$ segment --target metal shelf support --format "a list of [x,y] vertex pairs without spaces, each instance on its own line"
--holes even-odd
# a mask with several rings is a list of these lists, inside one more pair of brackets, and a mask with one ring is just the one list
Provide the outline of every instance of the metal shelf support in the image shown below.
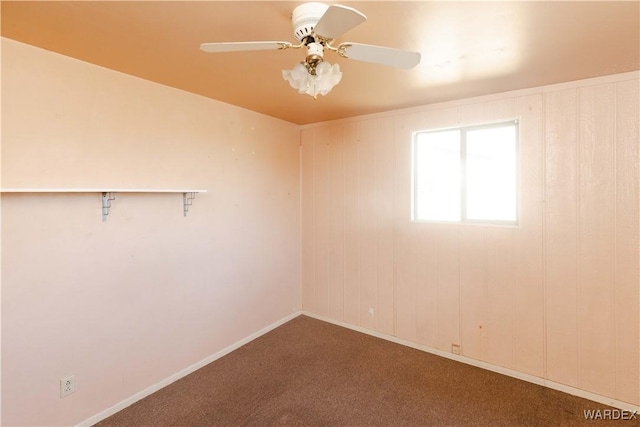
[[183,216],[186,217],[190,206],[191,206],[196,194],[195,192],[184,192],[183,195]]
[[102,192],[102,222],[106,222],[111,206],[111,202],[116,199],[115,198],[115,192]]

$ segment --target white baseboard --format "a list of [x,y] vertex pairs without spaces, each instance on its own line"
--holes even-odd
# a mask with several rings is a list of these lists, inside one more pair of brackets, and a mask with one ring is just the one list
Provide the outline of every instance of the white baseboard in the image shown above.
[[147,388],[122,401],[111,407],[89,418],[78,424],[78,427],[91,426],[101,421],[125,408],[191,373],[224,356],[255,339],[300,315],[303,313],[299,311],[289,315],[254,333],[186,368]]
[[301,314],[310,317],[386,340],[392,342],[426,352],[474,366],[546,387],[617,408],[623,410],[640,413],[640,407],[627,402],[621,401],[563,384],[495,365],[460,355],[455,354],[430,347],[390,335],[361,327],[303,310]]

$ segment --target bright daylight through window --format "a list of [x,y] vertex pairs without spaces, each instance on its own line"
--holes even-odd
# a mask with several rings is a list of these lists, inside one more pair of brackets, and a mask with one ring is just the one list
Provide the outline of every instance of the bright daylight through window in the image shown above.
[[503,224],[517,224],[518,200],[518,125],[516,120],[504,123],[433,131],[418,132],[414,135],[413,148],[413,221],[435,221]]

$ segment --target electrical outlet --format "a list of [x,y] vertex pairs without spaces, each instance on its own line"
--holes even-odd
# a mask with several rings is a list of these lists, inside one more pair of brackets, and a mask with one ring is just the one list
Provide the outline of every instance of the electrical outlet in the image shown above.
[[461,354],[461,350],[460,345],[454,344],[452,344],[451,348],[451,352],[454,354],[459,355]]
[[74,375],[67,377],[60,380],[60,397],[62,398],[72,393],[74,393],[76,388],[75,375]]

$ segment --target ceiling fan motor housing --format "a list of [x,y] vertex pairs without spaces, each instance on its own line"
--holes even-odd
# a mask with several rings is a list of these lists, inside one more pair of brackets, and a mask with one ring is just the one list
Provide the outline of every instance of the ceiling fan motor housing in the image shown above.
[[295,8],[292,13],[292,22],[295,38],[302,42],[305,37],[310,36],[316,24],[325,13],[329,6],[325,4],[317,2],[312,2],[308,3],[303,3]]

